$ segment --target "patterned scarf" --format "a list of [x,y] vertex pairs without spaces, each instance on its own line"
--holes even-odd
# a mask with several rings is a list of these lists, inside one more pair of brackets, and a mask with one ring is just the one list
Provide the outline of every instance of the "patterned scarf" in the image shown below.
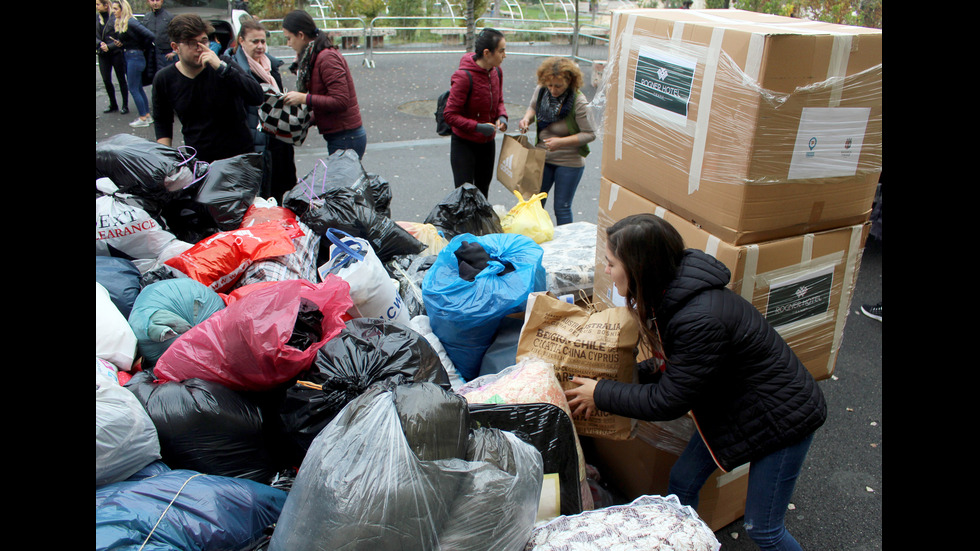
[[557,97],[553,97],[545,88],[541,96],[536,111],[537,127],[539,132],[554,122],[562,120],[566,118],[570,112],[573,104],[574,94],[570,88]]
[[313,53],[314,42],[312,40],[297,59],[290,67],[290,71],[297,76],[297,91],[308,94],[311,76],[312,64],[314,58]]

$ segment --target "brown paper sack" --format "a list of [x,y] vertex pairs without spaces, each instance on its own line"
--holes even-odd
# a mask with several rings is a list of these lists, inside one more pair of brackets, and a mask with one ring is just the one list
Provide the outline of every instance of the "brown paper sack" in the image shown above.
[[510,191],[520,193],[524,200],[528,200],[540,191],[545,160],[546,151],[533,146],[525,134],[520,134],[516,136],[505,134],[503,140],[496,170],[497,179]]
[[[525,320],[518,342],[517,361],[532,356],[551,363],[563,391],[578,385],[568,381],[570,375],[597,379],[609,379],[631,383],[635,382],[635,350],[638,339],[638,326],[626,307],[608,308],[600,312],[560,300],[546,293],[532,293],[528,299]],[[586,420],[581,416],[572,417],[578,435],[621,440],[631,439],[634,435],[636,420],[600,411]]]

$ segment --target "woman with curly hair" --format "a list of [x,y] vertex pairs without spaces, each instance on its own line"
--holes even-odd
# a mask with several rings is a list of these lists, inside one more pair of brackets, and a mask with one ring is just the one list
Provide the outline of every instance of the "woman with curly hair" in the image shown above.
[[571,206],[585,167],[584,159],[589,153],[588,143],[594,141],[596,137],[594,129],[589,119],[590,113],[589,101],[581,91],[584,80],[583,73],[574,61],[561,57],[552,57],[545,60],[536,71],[537,82],[528,109],[517,125],[522,133],[527,131],[532,122],[536,122],[537,138],[536,147],[547,151],[543,173],[541,191],[548,193],[554,186],[554,209],[557,225],[572,223]]

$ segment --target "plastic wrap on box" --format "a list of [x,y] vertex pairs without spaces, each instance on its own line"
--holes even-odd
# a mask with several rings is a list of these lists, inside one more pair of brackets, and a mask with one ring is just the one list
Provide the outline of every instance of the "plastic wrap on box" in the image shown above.
[[591,109],[601,117],[603,177],[634,191],[735,244],[753,243],[808,232],[861,223],[869,215],[882,162],[882,39],[881,30],[810,21],[803,27],[798,19],[738,10],[636,10],[617,10],[613,18],[609,57]]
[[555,226],[554,237],[550,240],[540,244],[543,250],[542,264],[547,274],[547,290],[557,295],[573,293],[578,300],[580,291],[588,296],[592,295],[594,276],[596,265],[596,245],[597,225],[590,222],[581,221]]
[[[604,146],[616,150],[626,145],[638,148],[681,172],[697,169],[689,177],[738,183],[773,183],[787,180],[786,153],[801,145],[801,161],[813,161],[797,168],[800,177],[823,177],[822,173],[857,165],[855,170],[881,171],[881,124],[882,62],[870,62],[861,70],[863,40],[880,40],[880,30],[814,22],[802,30],[797,19],[733,10],[692,10],[685,14],[666,13],[678,10],[619,10],[612,25],[627,29],[611,41],[609,58],[592,105],[604,135],[614,138]],[[801,114],[813,120],[803,120],[825,136],[852,134],[851,156],[830,159],[827,148],[840,146],[818,136],[815,144],[795,130],[801,127]],[[794,52],[799,69],[784,69],[781,75],[769,76],[765,71],[785,59],[762,59],[766,51]],[[780,35],[812,36],[815,44],[810,51],[792,50],[792,44],[767,46],[766,40],[773,44]],[[725,49],[719,40],[725,35],[745,34],[746,48],[738,52]],[[754,147],[754,137],[768,141],[771,147]],[[708,154],[701,158],[689,155],[692,148]],[[640,19],[661,19],[655,24],[639,24]],[[728,175],[746,175],[742,182],[731,180]],[[636,72],[629,83],[623,69]],[[830,51],[827,58],[821,57],[824,44]],[[755,170],[745,171],[749,161]],[[667,32],[687,34],[671,36]]]

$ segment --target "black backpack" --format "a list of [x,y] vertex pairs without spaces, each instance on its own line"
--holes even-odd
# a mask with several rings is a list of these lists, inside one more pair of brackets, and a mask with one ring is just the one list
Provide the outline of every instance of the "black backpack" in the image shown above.
[[[437,98],[436,110],[434,114],[436,122],[436,131],[439,136],[447,136],[452,133],[449,125],[444,118],[444,111],[450,92],[448,90]],[[470,72],[466,70],[470,83],[470,90],[467,94],[467,102],[469,98],[469,94],[472,89],[472,76]]]

